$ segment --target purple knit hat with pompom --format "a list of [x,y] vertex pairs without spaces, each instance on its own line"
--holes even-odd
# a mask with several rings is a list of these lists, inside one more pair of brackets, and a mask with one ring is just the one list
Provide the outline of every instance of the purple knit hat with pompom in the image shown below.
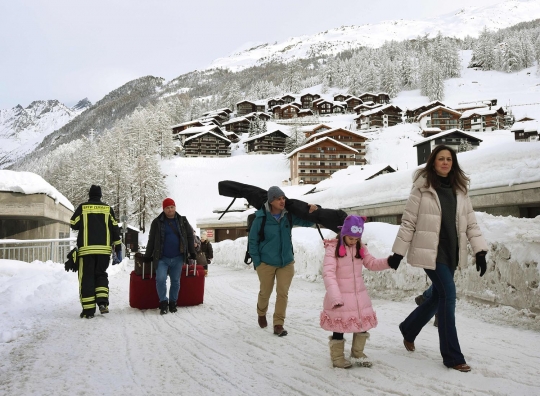
[[339,251],[341,256],[344,256],[346,253],[343,240],[344,236],[348,236],[361,239],[364,229],[364,224],[367,218],[365,216],[349,215],[344,221],[344,225],[337,228],[341,228],[340,235],[341,233],[341,237],[339,241]]

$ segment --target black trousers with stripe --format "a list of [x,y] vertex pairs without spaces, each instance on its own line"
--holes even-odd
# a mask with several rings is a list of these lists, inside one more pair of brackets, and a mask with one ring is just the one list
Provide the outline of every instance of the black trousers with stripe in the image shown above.
[[108,275],[106,271],[109,265],[110,255],[94,254],[92,255],[85,255],[79,258],[79,267],[78,271],[79,281],[79,290],[81,305],[85,314],[94,314],[96,310],[96,306],[103,304],[107,306],[109,305]]

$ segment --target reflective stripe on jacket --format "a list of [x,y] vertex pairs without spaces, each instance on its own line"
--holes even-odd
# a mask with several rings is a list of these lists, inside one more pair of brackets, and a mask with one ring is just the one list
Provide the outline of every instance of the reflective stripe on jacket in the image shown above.
[[99,201],[92,201],[92,200],[78,206],[70,220],[70,225],[72,229],[78,231],[77,242],[79,256],[95,254],[111,255],[111,245],[117,245],[121,244],[120,231],[115,217],[114,210],[106,204]]

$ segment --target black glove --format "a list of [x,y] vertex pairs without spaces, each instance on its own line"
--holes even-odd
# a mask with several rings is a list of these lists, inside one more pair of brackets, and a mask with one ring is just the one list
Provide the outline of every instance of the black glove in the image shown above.
[[193,260],[196,260],[197,256],[196,253],[190,253],[189,258]]
[[392,269],[397,270],[403,257],[403,256],[396,253],[392,254],[394,255],[388,257],[388,264]]
[[477,271],[480,271],[480,277],[482,277],[485,273],[487,268],[486,257],[485,259],[486,252],[482,251],[476,254],[476,265]]

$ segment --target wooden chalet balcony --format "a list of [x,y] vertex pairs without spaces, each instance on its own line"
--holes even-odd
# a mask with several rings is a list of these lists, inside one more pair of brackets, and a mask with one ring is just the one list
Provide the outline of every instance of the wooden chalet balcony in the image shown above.
[[346,167],[351,166],[356,164],[354,163],[349,163],[351,164],[343,165],[299,165],[298,168],[301,169],[326,169],[324,170],[329,169],[329,170],[334,169],[336,170],[348,168]]
[[325,177],[327,178],[331,176],[331,173],[328,173],[319,172],[315,173],[299,173],[299,176],[308,178],[311,177]]

